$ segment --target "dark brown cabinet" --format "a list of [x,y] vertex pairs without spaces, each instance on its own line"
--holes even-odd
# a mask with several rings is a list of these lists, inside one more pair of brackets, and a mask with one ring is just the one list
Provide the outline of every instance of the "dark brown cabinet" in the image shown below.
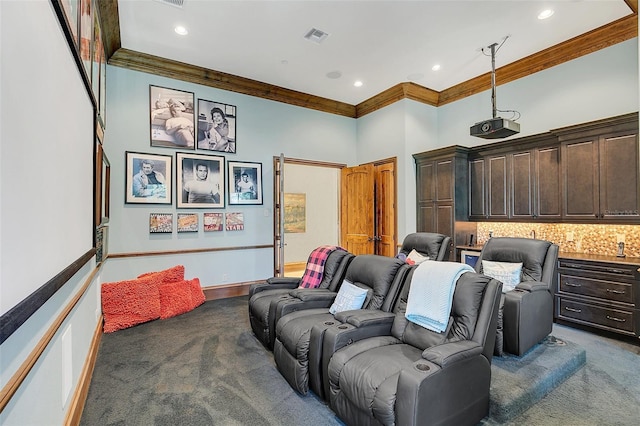
[[417,196],[417,232],[436,232],[452,237],[452,244],[456,246],[455,221],[468,221],[467,192],[467,161],[468,149],[460,146],[451,147],[413,155],[416,163],[417,178],[416,182]]
[[587,255],[576,255],[572,258],[560,257],[558,263],[558,278],[555,291],[555,316],[556,321],[578,324],[632,337],[640,337],[640,262],[610,261],[601,256]]
[[638,126],[636,113],[635,118],[628,116],[624,120],[606,121],[590,127],[558,131],[561,143],[562,169],[563,217],[566,221],[637,222],[640,217],[640,148],[638,142]]

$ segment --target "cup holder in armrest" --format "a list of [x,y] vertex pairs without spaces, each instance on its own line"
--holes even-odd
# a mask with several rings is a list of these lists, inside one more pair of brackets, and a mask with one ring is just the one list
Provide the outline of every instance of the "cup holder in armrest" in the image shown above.
[[334,325],[334,322],[332,321],[327,321],[323,323],[328,326]]
[[430,370],[430,366],[426,364],[420,363],[415,365],[416,369],[417,369],[420,371],[425,372]]
[[345,325],[342,325],[338,326],[338,329],[345,329],[349,328]]

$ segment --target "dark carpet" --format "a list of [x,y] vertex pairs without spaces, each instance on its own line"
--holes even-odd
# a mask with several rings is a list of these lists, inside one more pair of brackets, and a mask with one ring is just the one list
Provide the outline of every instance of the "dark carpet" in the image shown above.
[[[103,335],[91,384],[80,425],[344,425],[331,410],[312,394],[304,398],[292,390],[276,369],[272,354],[261,345],[251,332],[247,311],[247,296],[207,302],[193,311],[171,319],[155,321],[110,334]],[[553,410],[562,410],[564,421],[555,423],[546,410],[538,413],[535,408],[549,403],[549,399],[560,391],[565,399],[564,386],[577,376],[583,377],[570,387],[569,393],[577,393],[591,387],[594,366],[588,364],[562,384],[562,373],[546,379],[553,386],[532,392],[541,376],[561,359],[569,360],[569,370],[575,367],[577,353],[584,353],[579,346],[562,337],[567,345],[541,344],[521,358],[494,358],[491,416],[483,421],[484,425],[512,424],[572,424],[566,420],[588,411],[572,400],[567,404],[559,400]],[[625,414],[610,423],[584,423],[626,425],[629,418],[639,419],[637,392],[630,399],[627,391],[598,371],[602,388],[596,391],[619,401],[608,405]],[[637,354],[630,353],[630,369],[640,365]],[[636,369],[635,373],[633,391],[639,388]],[[613,348],[619,352],[629,353],[626,349]],[[527,410],[537,399],[541,401]],[[595,419],[608,417],[591,415]],[[609,407],[600,407],[605,413]]]

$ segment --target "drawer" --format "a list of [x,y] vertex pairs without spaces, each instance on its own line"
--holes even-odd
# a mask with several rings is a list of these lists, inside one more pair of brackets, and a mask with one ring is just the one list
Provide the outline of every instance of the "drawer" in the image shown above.
[[632,285],[624,283],[613,282],[609,281],[582,277],[578,277],[562,273],[559,276],[558,288],[559,292],[593,297],[611,301],[626,303],[633,305],[634,302]]
[[637,279],[637,266],[631,265],[600,264],[591,262],[581,262],[570,260],[561,260],[558,261],[558,267],[562,269],[572,269],[579,271],[590,273],[597,273],[609,275],[613,279],[624,279],[624,278],[632,280]]
[[602,307],[566,299],[560,298],[557,305],[558,313],[558,318],[570,320],[583,323],[589,325],[594,325],[610,330],[627,332],[634,335],[633,314],[631,311],[627,311]]

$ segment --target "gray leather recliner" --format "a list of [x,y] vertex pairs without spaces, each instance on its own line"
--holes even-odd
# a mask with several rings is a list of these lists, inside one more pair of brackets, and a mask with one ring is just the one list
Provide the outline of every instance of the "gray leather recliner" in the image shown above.
[[399,254],[403,254],[406,256],[414,249],[423,256],[429,257],[429,259],[439,261],[448,260],[451,249],[451,237],[439,233],[418,232],[407,235],[403,241]]
[[[322,280],[318,288],[298,288],[301,278],[289,277],[272,277],[263,282],[250,285],[248,308],[251,327],[256,337],[269,349],[273,349],[275,328],[275,324],[283,312],[287,313],[297,309],[308,309],[330,306],[343,280],[346,270],[354,255],[342,249],[331,251],[325,262]],[[287,309],[278,306],[281,302],[290,301],[299,301],[297,295],[305,299],[311,299],[313,294],[313,302],[309,300],[307,304],[298,304],[290,303]]]
[[[317,383],[321,376],[320,370],[322,361],[319,357],[312,358],[309,353],[321,354],[324,330],[337,322],[334,315],[328,311],[330,305],[324,308],[297,310],[280,317],[276,325],[273,353],[277,368],[283,376],[296,391],[304,395],[308,392],[310,384],[315,389],[322,389],[322,383]],[[349,264],[344,279],[361,288],[367,289],[368,293],[362,309],[340,312],[344,316],[365,310],[380,310],[388,312],[393,306],[404,278],[411,266],[398,259],[375,255],[358,255]],[[303,300],[290,303],[305,304]]]
[[[454,293],[449,324],[445,332],[437,333],[410,322],[405,317],[409,285],[405,286],[391,322],[387,316],[352,316],[343,326],[327,329],[324,342],[324,357],[331,356],[326,368],[330,406],[345,423],[351,425],[474,425],[489,413],[489,395],[491,376],[491,364],[502,283],[489,277],[468,271],[459,278]],[[386,323],[386,332],[381,332],[381,323]],[[371,338],[368,328],[377,328]]]
[[558,254],[558,246],[548,241],[526,238],[497,237],[489,239],[485,244],[475,267],[477,272],[483,273],[482,260],[513,263],[523,263],[521,281],[514,289],[503,294],[501,300],[502,318],[502,331],[498,325],[496,354],[500,354],[499,342],[502,338],[504,351],[515,355],[521,356],[552,332],[553,320],[553,290],[556,277]]

